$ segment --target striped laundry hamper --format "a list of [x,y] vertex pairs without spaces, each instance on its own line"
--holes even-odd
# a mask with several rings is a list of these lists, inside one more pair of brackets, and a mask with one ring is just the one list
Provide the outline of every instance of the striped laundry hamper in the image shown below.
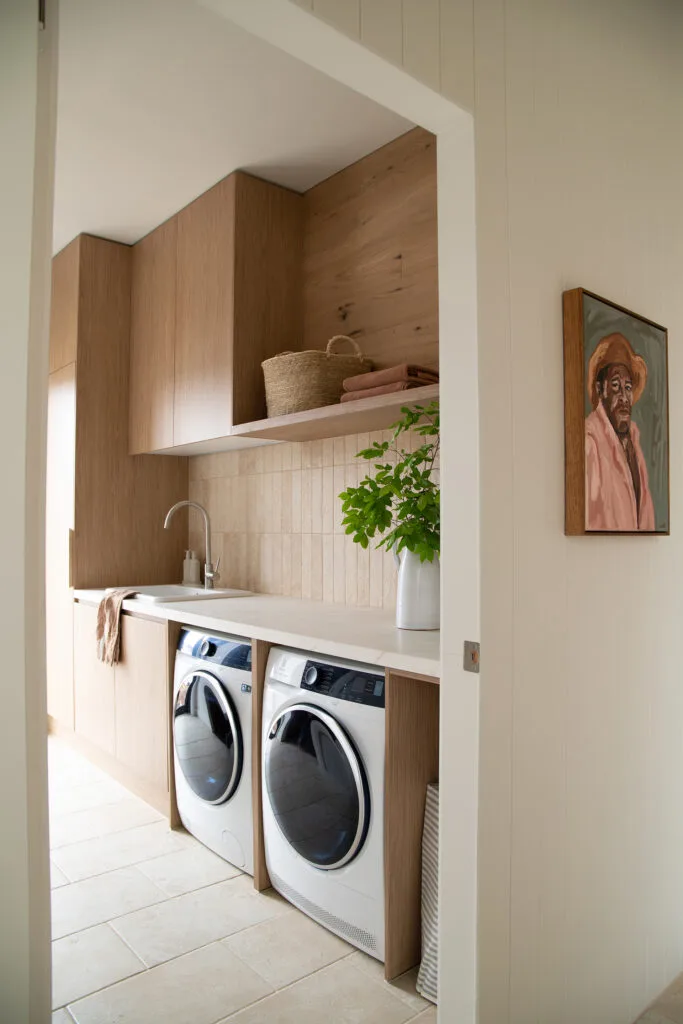
[[428,784],[427,790],[422,847],[422,957],[416,985],[417,991],[428,1000],[437,1003],[438,970],[438,846],[439,824],[439,783]]

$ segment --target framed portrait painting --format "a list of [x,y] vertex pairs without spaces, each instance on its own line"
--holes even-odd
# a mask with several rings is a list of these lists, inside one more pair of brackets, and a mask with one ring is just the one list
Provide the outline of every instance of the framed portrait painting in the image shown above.
[[669,534],[669,459],[667,330],[660,325],[579,287],[563,293],[565,392],[565,532],[569,535],[596,534]]

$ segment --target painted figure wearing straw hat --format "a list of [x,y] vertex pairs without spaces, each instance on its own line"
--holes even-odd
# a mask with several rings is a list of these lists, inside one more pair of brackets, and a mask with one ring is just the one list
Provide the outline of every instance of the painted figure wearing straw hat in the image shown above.
[[647,380],[647,367],[644,359],[635,352],[626,337],[618,332],[601,338],[589,361],[587,387],[593,410],[585,419],[586,529],[600,531],[653,531],[655,527],[653,503],[648,483],[648,470],[639,439],[639,429],[631,418],[632,407],[642,396]]

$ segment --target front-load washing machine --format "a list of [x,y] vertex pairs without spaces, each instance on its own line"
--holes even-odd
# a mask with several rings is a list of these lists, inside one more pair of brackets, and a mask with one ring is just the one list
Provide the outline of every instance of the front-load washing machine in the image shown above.
[[385,737],[385,678],[380,668],[275,647],[270,651],[263,699],[262,742],[263,819],[266,860],[272,884],[287,899],[324,926],[378,959],[384,960],[383,796]]
[[183,628],[180,633],[175,662],[173,702],[173,739],[176,797],[179,814],[185,828],[207,847],[245,872],[253,875],[253,833],[251,763],[252,696],[251,645],[246,639]]

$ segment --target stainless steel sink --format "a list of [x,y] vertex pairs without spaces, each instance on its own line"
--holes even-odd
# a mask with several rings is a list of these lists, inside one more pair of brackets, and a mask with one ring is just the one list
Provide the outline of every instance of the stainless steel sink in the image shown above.
[[179,585],[161,585],[157,586],[146,586],[140,587],[134,596],[136,600],[158,603],[167,603],[251,596],[251,592],[237,589],[217,589],[206,590],[202,587]]

